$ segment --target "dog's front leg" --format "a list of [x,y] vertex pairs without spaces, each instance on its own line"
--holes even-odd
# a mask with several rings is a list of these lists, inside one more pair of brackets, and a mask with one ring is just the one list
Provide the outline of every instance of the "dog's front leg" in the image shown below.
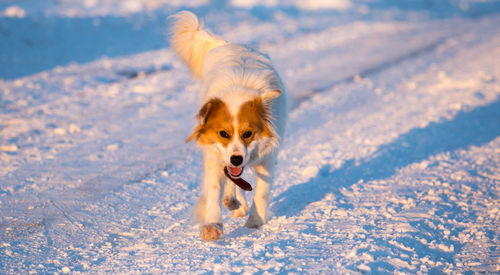
[[238,186],[236,189],[236,197],[239,203],[240,204],[238,208],[234,210],[232,210],[233,216],[233,217],[237,218],[238,217],[244,217],[246,214],[248,209],[247,208],[246,200],[244,195]]
[[204,162],[203,189],[203,193],[202,198],[204,198],[205,205],[200,207],[204,207],[204,217],[202,217],[201,231],[200,234],[205,241],[217,240],[223,235],[223,226],[221,220],[221,198],[224,176],[223,168],[224,166],[219,157],[214,152],[206,150],[204,153]]
[[222,181],[224,181],[224,191],[223,202],[224,206],[230,210],[234,210],[239,208],[240,204],[235,194],[235,184],[228,179],[226,178]]
[[245,198],[241,191],[241,189],[234,184],[231,180],[225,178],[225,187],[224,192],[223,203],[228,209],[232,211],[234,217],[244,217],[247,211],[247,207]]
[[255,168],[256,176],[256,186],[254,196],[253,203],[249,212],[249,217],[245,225],[247,227],[253,228],[257,228],[263,225],[267,220],[267,206],[270,188],[272,183],[273,178],[274,158],[270,158],[257,165]]

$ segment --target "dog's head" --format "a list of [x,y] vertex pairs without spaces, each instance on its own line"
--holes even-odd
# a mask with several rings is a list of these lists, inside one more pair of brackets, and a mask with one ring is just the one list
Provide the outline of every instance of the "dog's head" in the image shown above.
[[275,131],[272,123],[271,111],[272,101],[281,95],[281,91],[277,90],[273,90],[253,97],[247,95],[237,94],[230,94],[222,98],[212,98],[202,106],[198,114],[198,124],[191,136],[185,141],[188,142],[195,139],[197,143],[203,146],[213,146],[220,154],[226,166],[229,173],[232,177],[237,178],[242,174],[244,167],[261,154],[264,149],[272,147],[271,143],[277,139]]

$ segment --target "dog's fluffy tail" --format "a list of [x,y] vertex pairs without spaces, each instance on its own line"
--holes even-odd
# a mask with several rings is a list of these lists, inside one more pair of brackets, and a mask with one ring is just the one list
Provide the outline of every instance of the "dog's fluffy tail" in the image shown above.
[[194,14],[188,11],[182,11],[170,17],[173,19],[173,25],[171,28],[171,45],[173,49],[188,66],[195,77],[200,77],[204,59],[206,54],[209,50],[218,46],[226,44],[227,42],[213,35],[202,29],[202,25]]

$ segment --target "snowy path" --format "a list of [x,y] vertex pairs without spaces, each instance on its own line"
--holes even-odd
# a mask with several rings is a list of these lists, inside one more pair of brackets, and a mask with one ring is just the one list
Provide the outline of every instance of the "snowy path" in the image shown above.
[[194,123],[197,87],[168,48],[120,58],[104,58],[85,64],[68,65],[12,80],[0,80],[0,273],[80,271],[94,273],[109,271],[114,273],[207,272],[310,272],[314,273],[379,272],[435,272],[499,271],[499,265],[500,100],[500,18],[433,20],[422,22],[385,21],[381,22],[358,21],[341,24],[324,15],[314,24],[305,16],[294,19],[299,27],[288,29],[285,36],[276,38],[282,22],[262,21],[252,30],[244,22],[234,28],[219,26],[220,35],[240,41],[247,39],[268,51],[282,75],[294,102],[286,140],[281,153],[271,207],[275,215],[261,230],[243,228],[244,219],[233,219],[225,212],[224,238],[209,244],[200,240],[197,227],[191,223],[190,210],[198,196],[201,161],[199,151],[184,141]]

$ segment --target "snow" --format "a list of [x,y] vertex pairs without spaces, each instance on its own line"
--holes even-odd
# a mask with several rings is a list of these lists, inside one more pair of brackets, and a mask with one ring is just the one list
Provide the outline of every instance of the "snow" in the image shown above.
[[[348,1],[191,1],[188,7],[181,1],[119,1],[113,0],[41,1],[0,2],[0,274],[47,273],[373,273],[499,273],[500,267],[498,254],[500,213],[500,2],[491,0],[433,1],[352,0]],[[166,16],[187,7],[205,19],[205,25],[218,35],[233,41],[253,44],[268,52],[288,89],[292,102],[286,138],[280,153],[271,203],[272,218],[260,229],[243,228],[244,219],[232,219],[229,211],[224,211],[224,237],[216,242],[202,242],[190,211],[198,198],[202,159],[197,147],[184,143],[194,124],[199,87],[170,49],[165,39]],[[254,175],[246,168],[244,178],[253,183]]]

